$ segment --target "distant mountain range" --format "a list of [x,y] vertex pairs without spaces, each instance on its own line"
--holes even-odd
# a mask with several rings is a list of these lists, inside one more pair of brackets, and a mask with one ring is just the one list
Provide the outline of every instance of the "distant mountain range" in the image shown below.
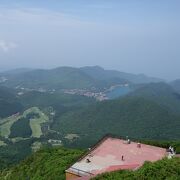
[[64,89],[85,88],[90,88],[94,87],[97,88],[102,88],[113,85],[118,84],[132,83],[135,84],[154,82],[159,82],[164,80],[156,78],[149,77],[142,74],[138,75],[127,73],[125,73],[113,70],[105,70],[98,66],[93,66],[91,67],[74,68],[72,67],[61,67],[49,70],[41,69],[32,70],[28,69],[18,69],[6,72],[0,74],[0,78],[4,77],[5,79],[2,84],[9,87],[13,87],[17,86],[29,88],[36,88],[59,89]]
[[7,70],[0,73],[2,73],[8,75],[14,75],[15,73],[15,75],[28,72],[34,70],[30,68],[16,68],[18,69]]
[[180,93],[180,79],[176,79],[178,80],[173,81],[170,83],[173,88],[178,92]]
[[81,70],[90,76],[96,79],[102,80],[107,79],[119,78],[124,79],[132,83],[139,84],[143,83],[158,82],[165,81],[159,78],[149,77],[143,74],[137,74],[139,75],[128,73],[122,72],[115,70],[106,70],[99,66],[88,66],[86,67],[80,68]]

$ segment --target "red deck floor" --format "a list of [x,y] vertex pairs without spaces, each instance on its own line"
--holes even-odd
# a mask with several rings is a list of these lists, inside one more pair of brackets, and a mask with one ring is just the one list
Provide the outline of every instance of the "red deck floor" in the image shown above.
[[[100,144],[91,152],[85,157],[81,160],[73,165],[72,168],[74,168],[87,172],[91,173],[95,175],[100,173],[112,171],[122,169],[135,169],[139,167],[146,161],[156,161],[163,158],[166,154],[166,149],[148,145],[142,144],[141,143],[141,148],[137,148],[137,143],[133,142],[129,144],[128,144],[123,140],[109,137],[104,141]],[[89,161],[91,162],[87,163],[87,159],[91,160]],[[124,159],[122,161],[122,157],[123,155]],[[68,170],[73,171],[71,168]]]

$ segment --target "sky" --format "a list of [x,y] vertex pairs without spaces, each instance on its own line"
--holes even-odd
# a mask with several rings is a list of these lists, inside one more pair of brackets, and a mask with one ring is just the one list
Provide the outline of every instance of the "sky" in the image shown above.
[[180,10],[180,0],[29,0],[0,0],[0,70],[26,67],[31,68],[52,68],[60,66],[70,66],[77,67],[98,65],[108,69],[115,69],[124,72],[136,73],[137,74],[143,73],[150,76],[159,77],[164,79],[171,80],[180,78]]

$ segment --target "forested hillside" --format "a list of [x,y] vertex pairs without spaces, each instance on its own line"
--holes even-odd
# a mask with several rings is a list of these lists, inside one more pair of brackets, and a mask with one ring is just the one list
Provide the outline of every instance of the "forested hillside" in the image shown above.
[[55,179],[65,180],[65,171],[69,165],[79,158],[80,156],[84,151],[80,150],[69,149],[61,148],[47,148],[39,151],[33,154],[25,160],[23,161],[18,165],[7,170],[0,172],[0,179],[3,180],[13,180],[11,179],[18,180],[28,179],[41,180],[47,180],[45,179],[52,180],[57,180]]
[[29,107],[36,106],[42,108],[52,107],[57,111],[55,112],[60,113],[62,109],[73,107],[76,108],[76,107],[85,106],[87,105],[95,102],[95,99],[89,98],[82,96],[66,94],[58,92],[56,93],[46,93],[35,91],[30,91],[32,92],[28,92],[20,96],[19,97],[18,99],[21,104],[26,108],[31,108]]
[[[16,101],[21,104],[24,110],[14,116],[11,111],[7,117],[1,119],[0,124],[0,169],[10,166],[17,163],[23,159],[35,150],[40,148],[42,146],[53,146],[53,140],[57,141],[54,145],[62,145],[63,135],[58,131],[54,131],[49,128],[53,122],[54,118],[60,116],[64,113],[70,111],[84,107],[88,106],[87,105],[95,102],[95,100],[81,96],[70,95],[59,93],[55,93],[53,94],[49,93],[45,93],[34,91],[28,92],[23,95],[16,97]],[[15,96],[11,94],[12,96],[5,97],[6,100]],[[50,142],[47,141],[50,140]]]
[[174,112],[175,113],[180,114],[180,94],[173,89],[170,85],[160,82],[162,83],[151,83],[144,85],[142,85],[134,91],[129,94],[128,96],[139,97],[144,98],[148,100],[153,101],[160,105],[165,107],[165,108],[169,109],[170,112]]
[[16,86],[20,86],[28,88],[49,88],[53,89],[53,88],[57,89],[64,88],[82,88],[89,87],[93,85],[93,79],[84,73],[75,68],[65,67],[61,67],[63,68],[58,68],[51,70],[44,70],[42,69],[29,71],[27,72],[19,73],[15,75],[8,74],[7,77],[5,74],[8,80],[3,84],[12,87]]
[[21,111],[23,110],[23,106],[22,105],[18,100],[15,93],[14,94],[13,90],[3,87],[0,86],[0,119],[11,115]]
[[131,97],[125,97],[125,98],[117,100],[102,102],[104,103],[98,103],[95,105],[90,105],[89,107],[70,112],[63,115],[56,119],[53,125],[53,129],[58,130],[66,134],[73,133],[77,134],[81,137],[79,141],[84,140],[83,145],[87,144],[94,141],[102,136],[107,133],[112,133],[123,136],[129,136],[133,138],[158,139],[177,139],[180,137],[179,126],[179,117],[170,112],[165,108],[152,101],[147,100],[143,98]]
[[122,72],[115,70],[106,70],[99,66],[88,66],[86,67],[82,67],[81,70],[90,76],[94,78],[96,78],[100,80],[118,78],[125,79],[130,82],[137,84],[146,83],[155,82],[159,82],[164,80],[157,78],[149,77],[143,74],[134,74]]
[[180,124],[180,103],[179,94],[173,90],[170,86],[164,83],[150,83],[152,84],[142,85],[135,91],[124,97],[115,100],[107,101],[90,105],[85,108],[67,112],[61,116],[56,118],[52,126],[53,129],[63,132],[65,134],[74,133],[79,135],[80,137],[77,143],[86,146],[90,143],[92,143],[98,138],[102,136],[107,133],[111,133],[122,136],[130,136],[131,138],[160,139],[169,140],[174,139],[178,139],[180,136],[179,130]]
[[170,84],[176,91],[180,93],[180,79],[178,79],[176,80],[171,82]]

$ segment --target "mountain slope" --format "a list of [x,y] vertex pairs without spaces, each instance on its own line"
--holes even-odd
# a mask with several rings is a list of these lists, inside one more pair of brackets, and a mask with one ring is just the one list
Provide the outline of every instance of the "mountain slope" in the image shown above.
[[142,99],[142,97],[148,100],[150,100],[156,102],[156,103],[169,109],[169,111],[180,114],[180,94],[177,93],[172,87],[165,83],[149,83],[151,84],[144,85],[131,93],[127,96],[141,97]]
[[170,84],[174,89],[175,90],[180,93],[180,79],[177,79],[177,80],[170,82]]
[[95,100],[94,99],[82,96],[66,94],[57,92],[58,93],[46,93],[34,91],[30,91],[32,92],[28,92],[18,97],[18,100],[22,103],[24,107],[29,108],[35,106],[42,108],[53,107],[53,109],[55,109],[57,113],[61,112],[61,109],[62,107],[62,111],[65,107],[69,108],[73,106],[74,107],[84,106],[91,103],[95,102]]
[[[17,107],[17,103],[11,110],[9,104],[7,108],[3,102],[2,104],[6,110],[0,109],[0,114],[3,114],[2,119],[0,119],[0,169],[5,168],[12,165],[17,163],[28,155],[35,149],[35,150],[39,148],[43,145],[53,146],[53,140],[58,141],[58,144],[62,144],[62,137],[60,132],[51,131],[50,126],[53,121],[53,118],[60,116],[66,112],[84,107],[94,102],[95,100],[90,98],[60,93],[55,93],[41,92],[33,91],[27,92],[17,97],[13,91],[13,90],[5,88],[0,88],[5,91],[1,91],[0,95],[7,101],[12,101],[14,97],[18,104],[22,104],[23,110],[19,113],[15,115],[11,116],[14,112],[18,106]],[[48,141],[50,138],[50,143]],[[8,111],[8,113],[5,112]]]
[[136,84],[142,83],[159,82],[164,80],[156,78],[145,76],[147,75],[141,74],[137,74],[139,75],[128,73],[122,72],[114,70],[106,70],[98,66],[86,66],[88,67],[83,67],[80,69],[90,76],[94,78],[97,78],[101,80],[106,79],[121,78]]
[[17,99],[15,95],[12,90],[9,89],[4,87],[0,87],[0,118],[2,118],[6,117],[23,110],[23,106],[22,105]]
[[18,68],[16,69],[9,70],[7,71],[3,71],[2,74],[6,74],[13,75],[19,74],[31,71],[34,69],[26,68]]
[[28,71],[30,72],[19,73],[15,75],[9,75],[7,76],[8,82],[7,80],[4,84],[12,87],[19,86],[23,86],[29,88],[46,88],[50,89],[57,88],[83,88],[92,86],[94,81],[93,79],[84,73],[75,68],[65,67],[60,67],[62,68],[58,68],[50,70],[41,70],[43,69]]
[[37,179],[46,180],[44,179],[53,180],[58,179],[62,180],[64,179],[65,180],[65,171],[69,165],[77,159],[83,152],[84,151],[78,150],[74,150],[62,148],[46,148],[35,153],[15,167],[7,171],[0,172],[0,179],[5,180],[9,180],[14,179],[18,180],[27,179]]
[[126,98],[116,100],[108,101],[91,105],[87,108],[69,112],[63,115],[56,120],[53,126],[54,129],[59,131],[65,134],[69,134],[74,133],[79,135],[80,137],[79,141],[83,141],[83,145],[88,145],[107,133],[111,133],[122,136],[129,136],[133,138],[140,139],[144,138],[147,139],[179,139],[180,135],[179,129],[180,125],[179,117],[170,112],[165,108],[159,105],[155,102],[138,97],[124,97]]

